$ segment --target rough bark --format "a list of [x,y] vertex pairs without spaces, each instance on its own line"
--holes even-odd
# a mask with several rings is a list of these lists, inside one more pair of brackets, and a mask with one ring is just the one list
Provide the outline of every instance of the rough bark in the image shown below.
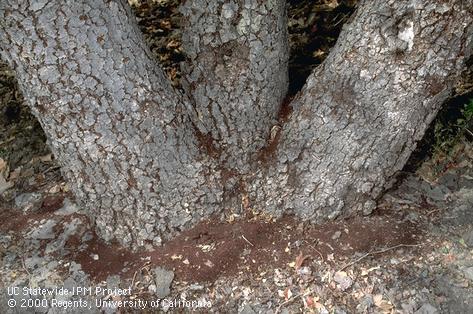
[[[278,215],[292,212],[305,219],[316,221],[359,212],[370,213],[379,194],[390,185],[445,99],[449,96],[466,59],[472,55],[473,21],[473,0],[425,1],[402,1],[362,0],[352,21],[345,28],[327,60],[312,73],[303,89],[292,103],[293,113],[280,134],[271,137],[269,147],[261,153],[257,151],[266,144],[287,86],[287,48],[284,0],[263,2],[246,0],[220,1],[189,0],[182,9],[188,23],[184,38],[189,58],[185,80],[188,98],[174,91],[152,58],[135,24],[125,1],[95,0],[86,1],[20,0],[12,3],[0,2],[0,54],[15,68],[26,99],[45,130],[54,153],[77,198],[94,218],[100,235],[107,240],[114,238],[126,245],[150,242],[156,244],[222,208],[221,202],[236,192],[243,209],[256,208]],[[207,154],[198,149],[203,143],[207,145]],[[271,157],[252,162],[256,155]]]
[[196,112],[194,120],[201,133],[211,139],[214,152],[225,167],[242,172],[247,171],[251,162],[259,151],[267,142],[271,128],[276,122],[278,109],[286,94],[288,83],[288,52],[286,9],[286,0],[267,1],[245,0],[187,0],[181,10],[185,18],[185,27],[183,35],[183,46],[188,58],[183,68],[185,74],[183,84],[193,102]]
[[16,70],[21,88],[33,112],[39,120],[50,142],[51,147],[75,195],[95,220],[100,235],[107,240],[114,238],[126,245],[134,244],[143,245],[146,240],[155,244],[212,213],[220,196],[214,191],[206,161],[200,154],[187,115],[183,114],[184,99],[173,90],[160,69],[152,59],[126,2],[97,0],[85,1],[17,1],[0,3],[0,31],[1,54]]
[[253,184],[252,198],[256,199],[255,204],[274,213],[284,213],[293,212],[303,218],[318,222],[324,219],[361,212],[367,214],[372,211],[381,192],[390,187],[397,172],[402,169],[406,161],[444,101],[450,96],[454,85],[473,49],[473,1],[454,0],[450,1],[404,1],[366,0],[360,2],[356,13],[349,24],[345,26],[336,45],[322,65],[312,73],[303,89],[292,104],[294,111],[288,123],[284,126],[275,159],[267,172],[261,171]]

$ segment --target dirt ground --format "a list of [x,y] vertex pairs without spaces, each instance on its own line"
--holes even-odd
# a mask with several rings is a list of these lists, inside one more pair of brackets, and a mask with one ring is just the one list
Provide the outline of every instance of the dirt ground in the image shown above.
[[[277,220],[264,216],[249,216],[231,221],[210,220],[203,222],[160,247],[136,253],[99,241],[87,217],[73,201],[66,183],[59,177],[49,177],[43,185],[37,185],[36,177],[28,179],[29,189],[16,185],[1,194],[7,201],[0,207],[0,273],[4,287],[112,287],[131,288],[132,296],[112,296],[112,300],[186,300],[212,305],[192,308],[198,312],[285,313],[473,313],[473,214],[473,146],[463,145],[457,159],[433,183],[423,177],[430,160],[416,173],[407,173],[398,186],[386,194],[373,214],[367,217],[357,217],[315,226],[287,216]],[[183,306],[176,309],[164,303],[157,307],[146,307],[147,312],[168,311],[188,312],[191,308]],[[115,312],[106,306],[95,306],[85,311],[75,307],[73,313]],[[19,313],[4,306],[11,296],[3,294],[0,301],[3,313]],[[105,296],[90,295],[88,301],[93,305]],[[138,307],[119,307],[122,312],[138,312]],[[55,308],[35,307],[36,311],[54,313]],[[38,161],[48,169],[54,161]],[[76,300],[78,296],[73,294],[68,300]]]
[[[473,313],[473,145],[467,137],[455,142],[449,154],[434,154],[432,147],[432,134],[428,135],[393,189],[382,198],[373,214],[314,226],[289,216],[279,219],[251,214],[227,221],[214,218],[203,222],[160,247],[150,247],[144,252],[132,252],[98,239],[88,218],[75,201],[48,148],[39,124],[29,112],[18,89],[13,72],[5,64],[0,64],[0,272],[1,281],[0,313],[129,313],[133,312],[276,313]],[[338,32],[355,7],[356,1],[341,1],[335,6],[326,1],[301,1],[291,0],[289,25],[291,45],[291,93],[296,93],[312,68],[322,61],[336,40]],[[178,0],[136,1],[135,8],[139,23],[151,48],[175,86],[179,86],[179,63],[184,57],[180,47]],[[101,293],[62,295],[56,291],[51,295],[29,294],[8,295],[7,287],[56,288],[72,289],[79,287],[131,289],[129,294]],[[17,304],[9,308],[11,299]],[[63,302],[60,307],[53,299]]]

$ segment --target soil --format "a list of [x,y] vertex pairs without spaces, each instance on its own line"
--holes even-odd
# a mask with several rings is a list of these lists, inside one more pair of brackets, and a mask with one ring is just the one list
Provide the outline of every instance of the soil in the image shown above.
[[[133,252],[98,239],[91,222],[74,200],[46,143],[40,125],[26,107],[11,70],[0,62],[0,157],[7,163],[0,173],[14,185],[0,194],[0,268],[1,286],[36,286],[45,287],[84,286],[132,287],[133,295],[129,298],[149,300],[157,297],[184,300],[208,300],[213,306],[200,312],[284,313],[473,313],[473,148],[468,137],[454,143],[447,158],[438,155],[432,147],[434,133],[430,131],[397,185],[380,200],[377,210],[369,217],[356,217],[314,226],[290,216],[275,220],[270,217],[250,215],[234,221],[223,221],[213,218],[198,225],[159,247],[148,246],[147,252]],[[288,100],[298,91],[313,67],[322,62],[337,38],[339,31],[356,6],[356,1],[311,1],[289,0],[289,25],[291,52],[290,68],[291,84]],[[178,0],[134,1],[134,8],[140,26],[151,48],[175,86],[179,87],[179,64],[185,57],[180,46]],[[459,117],[457,105],[471,96],[471,81],[465,80],[457,91],[461,95],[439,117],[444,124]],[[0,312],[17,313],[5,306],[8,297],[0,293]],[[290,106],[282,106],[279,120],[283,123],[291,110]],[[111,309],[95,308],[84,313],[113,313]],[[272,147],[268,147],[263,159],[270,157]],[[42,312],[57,313],[54,309],[35,309]],[[162,306],[159,310],[168,311],[169,307]]]
[[[258,219],[251,221],[244,220],[233,223],[228,223],[211,220],[200,223],[195,227],[182,233],[153,252],[145,253],[132,253],[116,245],[104,244],[94,236],[87,251],[82,252],[72,249],[71,259],[81,264],[85,272],[91,275],[94,280],[103,280],[125,268],[129,269],[123,276],[130,276],[142,266],[144,260],[156,265],[161,265],[174,272],[178,280],[193,282],[212,282],[221,276],[231,276],[243,271],[257,274],[267,268],[283,267],[294,259],[294,254],[299,254],[308,259],[325,259],[332,253],[338,260],[351,256],[356,252],[365,252],[381,247],[416,244],[420,237],[420,228],[409,222],[403,222],[396,217],[380,216],[369,219],[356,218],[341,222],[336,222],[318,226],[311,226],[300,223],[292,217],[286,217],[273,222],[262,221]],[[342,232],[340,239],[331,239],[336,231]],[[101,258],[96,261],[90,258],[90,254],[97,254]]]
[[[314,226],[300,221],[292,216],[276,220],[263,216],[251,216],[232,221],[207,220],[159,247],[150,247],[146,252],[132,252],[98,239],[88,218],[70,198],[67,185],[59,179],[53,180],[33,192],[17,194],[9,206],[2,205],[0,209],[0,274],[5,286],[39,285],[43,287],[76,285],[132,288],[134,299],[153,300],[159,291],[167,291],[164,295],[171,299],[206,300],[212,303],[211,312],[279,313],[284,310],[288,312],[339,313],[422,313],[426,310],[448,313],[469,313],[473,308],[471,302],[473,278],[473,220],[471,216],[473,208],[473,146],[464,145],[451,168],[431,184],[422,177],[422,173],[406,175],[397,187],[386,194],[373,214],[366,217],[355,217]],[[156,271],[170,274],[171,281],[162,282],[155,276]]]

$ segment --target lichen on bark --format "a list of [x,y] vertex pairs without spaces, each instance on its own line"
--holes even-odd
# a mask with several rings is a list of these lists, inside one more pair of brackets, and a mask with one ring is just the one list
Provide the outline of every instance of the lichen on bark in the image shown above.
[[293,113],[282,132],[275,160],[269,169],[258,174],[252,192],[255,203],[274,213],[294,213],[301,217],[317,222],[336,217],[361,212],[368,214],[375,208],[377,199],[383,191],[391,186],[396,175],[403,167],[411,153],[445,100],[449,97],[468,57],[472,55],[473,16],[472,11],[473,1],[445,1],[440,5],[435,1],[361,1],[351,23],[345,26],[336,45],[322,65],[313,72],[303,89],[292,103]]
[[100,235],[107,240],[116,239],[125,245],[151,243],[157,244],[212,213],[216,208],[220,196],[214,189],[212,179],[216,174],[209,175],[212,166],[200,152],[184,108],[187,100],[174,90],[152,58],[133,20],[132,14],[124,1],[70,2],[55,1],[41,2],[17,1],[10,6],[3,2],[0,8],[2,17],[1,28],[2,56],[13,65],[17,73],[21,89],[49,139],[51,147],[77,199],[87,210],[94,220]]
[[286,1],[226,0],[190,0],[184,2],[181,10],[184,17],[183,47],[187,55],[187,61],[183,64],[184,76],[183,84],[196,110],[194,120],[201,133],[209,135],[219,154],[218,158],[224,167],[243,173],[247,172],[258,151],[266,145],[271,127],[276,123],[278,109],[286,94],[288,83],[288,54]]
[[288,51],[285,1],[229,0],[206,0],[186,1],[182,9],[186,25],[183,38],[188,59],[184,65],[184,95],[174,89],[152,57],[124,0],[40,1],[20,0],[0,3],[0,55],[16,69],[22,92],[46,133],[53,151],[76,197],[94,220],[100,235],[106,240],[115,239],[125,245],[157,244],[212,214],[220,214],[227,206],[245,210],[251,208],[277,215],[292,213],[314,222],[360,212],[367,214],[375,207],[377,198],[393,181],[443,102],[448,98],[457,79],[473,49],[473,0],[425,1],[361,1],[353,18],[345,27],[327,59],[312,73],[304,87],[291,103],[293,111],[284,124],[275,128],[278,111],[287,89],[287,67]]

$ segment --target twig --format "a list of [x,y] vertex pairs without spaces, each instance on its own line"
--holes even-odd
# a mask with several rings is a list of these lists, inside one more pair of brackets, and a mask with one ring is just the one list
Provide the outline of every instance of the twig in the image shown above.
[[341,271],[359,262],[365,258],[371,255],[374,255],[384,253],[391,250],[402,247],[416,247],[421,246],[418,244],[414,245],[404,244],[400,244],[395,246],[380,250],[379,251],[369,252],[365,254],[351,262],[347,264],[346,264],[337,271]]
[[48,168],[42,172],[43,175],[51,171],[55,170],[60,169],[60,166],[59,166],[55,165],[57,166],[52,166]]
[[333,253],[334,249],[329,243],[321,242],[323,244],[330,248]]
[[25,263],[23,256],[21,259],[22,263],[22,266],[25,271],[26,271],[29,276],[31,276],[31,274],[28,270]]
[[466,131],[472,136],[473,136],[473,132],[472,132],[467,128],[465,128]]
[[436,212],[440,211],[442,209],[440,208],[436,208],[438,209],[434,209],[432,210],[427,212],[427,216],[429,216]]
[[298,298],[302,298],[310,294],[310,292],[307,292],[303,294],[298,294],[293,296],[284,302],[279,305],[275,312],[275,314],[278,314],[283,306],[293,302]]
[[148,260],[142,267],[135,271],[130,287],[134,288],[133,287],[134,283],[138,272],[140,272],[149,265],[150,262]]
[[314,250],[314,251],[318,253],[322,260],[322,262],[324,262],[324,258],[320,251],[319,251],[307,241],[305,239],[304,242],[306,242],[309,247]]
[[0,141],[0,146],[2,146],[14,140],[15,140],[16,137],[12,136],[14,137],[11,137],[8,139],[1,142]]
[[244,235],[241,235],[244,240],[252,246],[254,247],[254,244],[249,241]]

